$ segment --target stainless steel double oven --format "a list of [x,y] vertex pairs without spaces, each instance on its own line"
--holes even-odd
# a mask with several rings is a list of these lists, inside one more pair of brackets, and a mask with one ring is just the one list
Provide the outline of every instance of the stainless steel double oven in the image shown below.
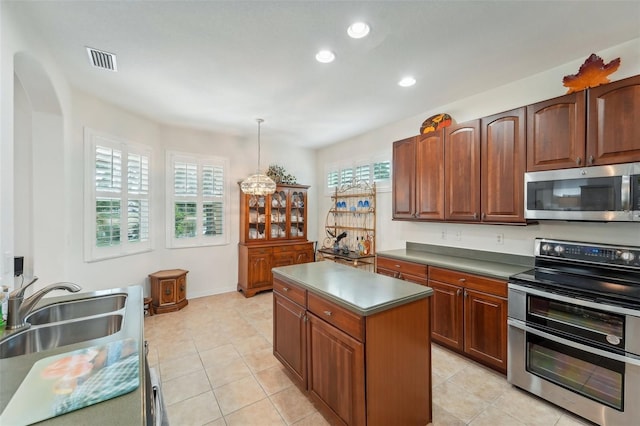
[[631,426],[640,421],[640,247],[624,247],[609,245],[541,239],[536,239],[535,254],[535,269],[511,277],[509,285],[508,338],[508,381],[513,384],[600,425]]

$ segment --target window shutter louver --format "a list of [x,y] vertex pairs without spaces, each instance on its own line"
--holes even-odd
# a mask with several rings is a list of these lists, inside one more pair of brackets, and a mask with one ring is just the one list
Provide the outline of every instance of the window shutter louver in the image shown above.
[[391,176],[391,161],[384,161],[382,162],[377,162],[373,164],[374,170],[374,181],[379,181],[390,180]]
[[339,184],[339,175],[338,171],[330,171],[327,175],[327,187],[330,188],[334,188],[338,186]]
[[340,173],[340,185],[350,184],[353,182],[354,172],[353,174],[353,169],[342,169]]
[[95,183],[97,191],[118,192],[121,190],[122,176],[122,155],[121,151],[102,146],[96,146],[95,153]]
[[362,181],[366,182],[370,182],[370,167],[367,163],[367,165],[357,166],[355,169],[355,178],[356,182]]

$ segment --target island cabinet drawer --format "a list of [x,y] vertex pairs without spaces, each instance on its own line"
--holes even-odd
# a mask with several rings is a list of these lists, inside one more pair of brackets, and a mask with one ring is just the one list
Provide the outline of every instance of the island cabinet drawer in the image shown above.
[[307,290],[299,286],[283,280],[274,278],[273,283],[273,290],[280,294],[303,307],[306,307],[307,295]]
[[396,259],[378,256],[377,261],[377,268],[385,269],[387,270],[396,272],[398,276],[402,274],[406,274],[427,278],[427,265],[420,264]]
[[320,318],[353,337],[362,342],[364,341],[364,318],[334,303],[320,297],[312,293],[308,293],[308,310]]
[[491,294],[503,297],[507,297],[507,283],[504,281],[471,274],[467,273],[449,270],[435,267],[431,267],[429,271],[429,279],[432,280],[460,286],[469,289]]

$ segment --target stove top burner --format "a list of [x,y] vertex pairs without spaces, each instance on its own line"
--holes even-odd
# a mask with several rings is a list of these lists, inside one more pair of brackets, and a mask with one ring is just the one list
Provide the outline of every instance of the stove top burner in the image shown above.
[[[602,245],[541,239],[536,239],[536,251],[535,268],[511,277],[511,281],[524,283],[530,286],[567,291],[578,297],[582,294],[596,300],[609,301],[614,301],[619,304],[630,305],[637,309],[640,304],[640,270],[632,265],[620,265],[619,256],[612,255],[619,251],[617,247],[610,245]],[[585,260],[584,252],[596,252],[606,254],[591,262]],[[561,251],[552,250],[556,254],[560,253],[562,256],[551,257],[548,253],[548,247],[563,247]],[[630,253],[637,253],[640,248],[624,247]]]
[[623,273],[616,271],[604,271],[597,268],[570,268],[571,272],[561,268],[550,268],[542,266],[538,266],[528,271],[512,276],[511,281],[516,282],[520,281],[536,287],[544,287],[548,289],[558,289],[577,294],[587,294],[596,300],[609,301],[619,304],[623,304],[637,309],[640,305],[640,278],[637,274]]

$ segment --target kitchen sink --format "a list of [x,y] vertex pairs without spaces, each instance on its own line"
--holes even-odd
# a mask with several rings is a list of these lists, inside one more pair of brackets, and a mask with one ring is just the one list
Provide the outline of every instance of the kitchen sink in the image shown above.
[[111,295],[79,299],[51,304],[43,307],[26,316],[26,321],[33,326],[87,317],[117,311],[125,307],[127,294],[114,294]]
[[43,351],[71,344],[93,340],[111,335],[121,330],[123,322],[123,315],[117,314],[112,314],[83,319],[73,320],[38,326],[34,326],[10,335],[0,342],[0,359],[8,358],[31,353]]

